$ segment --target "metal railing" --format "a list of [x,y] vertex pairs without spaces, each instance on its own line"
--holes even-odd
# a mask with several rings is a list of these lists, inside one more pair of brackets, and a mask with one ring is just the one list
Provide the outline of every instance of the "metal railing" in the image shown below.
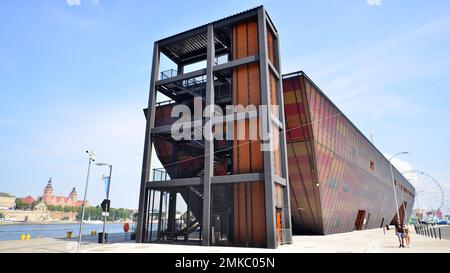
[[160,72],[160,80],[161,80],[177,76],[178,74],[178,72],[177,71],[173,69],[171,69],[164,71]]
[[188,87],[206,83],[206,75],[203,75],[201,76],[189,79],[183,81],[183,87]]
[[151,182],[152,181],[165,181],[170,180],[170,177],[167,172],[164,168],[157,168],[153,169],[153,174]]

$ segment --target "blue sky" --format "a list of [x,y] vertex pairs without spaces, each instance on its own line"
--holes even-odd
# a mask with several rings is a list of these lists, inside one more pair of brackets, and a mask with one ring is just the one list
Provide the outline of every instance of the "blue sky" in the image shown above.
[[[53,177],[55,193],[67,195],[74,185],[82,195],[87,165],[86,149],[95,149],[99,161],[107,161],[114,165],[111,189],[112,207],[137,208],[145,125],[143,110],[147,103],[153,41],[261,4],[265,5],[280,34],[283,73],[304,70],[359,128],[367,137],[373,132],[375,144],[383,153],[390,154],[405,150],[411,152],[395,163],[401,168],[420,169],[440,179],[450,197],[450,130],[449,126],[450,112],[450,1],[355,0],[341,1],[177,1],[79,0],[60,0],[8,1],[0,1],[0,191],[9,192],[19,196],[40,194],[49,177]],[[100,179],[106,168],[93,167],[88,198],[94,205],[104,199],[104,189]]]

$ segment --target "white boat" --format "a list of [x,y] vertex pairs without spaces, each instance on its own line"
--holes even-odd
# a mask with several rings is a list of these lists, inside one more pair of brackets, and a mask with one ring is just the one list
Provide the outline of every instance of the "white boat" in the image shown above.
[[101,224],[104,222],[101,220],[91,220],[89,216],[89,218],[83,222],[86,224]]

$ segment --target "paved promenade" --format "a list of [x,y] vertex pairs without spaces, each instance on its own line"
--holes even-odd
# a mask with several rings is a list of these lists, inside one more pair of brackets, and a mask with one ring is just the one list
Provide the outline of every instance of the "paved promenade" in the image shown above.
[[[251,248],[217,247],[185,246],[181,245],[157,244],[136,244],[129,241],[118,243],[112,243],[105,245],[97,244],[92,241],[83,243],[81,247],[81,252],[86,253],[118,252],[155,253],[233,253],[264,252],[269,253],[271,252],[322,253],[422,253],[443,252],[450,253],[450,240],[441,240],[418,235],[413,231],[411,235],[411,244],[410,248],[398,248],[398,243],[396,238],[392,229],[388,231],[384,234],[382,229],[375,229],[371,230],[357,231],[347,233],[322,236],[294,236],[293,240],[293,244],[281,246],[275,250]],[[0,252],[67,252],[65,253],[75,252],[77,243],[76,240],[54,239],[37,239],[28,241],[6,241],[0,242]]]

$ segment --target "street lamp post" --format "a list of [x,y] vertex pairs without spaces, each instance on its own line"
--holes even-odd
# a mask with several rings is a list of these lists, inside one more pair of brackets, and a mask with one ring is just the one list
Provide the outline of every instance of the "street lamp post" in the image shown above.
[[86,151],[86,152],[89,156],[89,161],[87,175],[85,189],[83,202],[82,207],[82,214],[80,224],[78,237],[77,252],[78,253],[80,248],[82,232],[83,230],[83,223],[85,211],[87,195],[88,186],[90,171],[90,169],[92,161],[95,161],[95,155],[94,151],[90,150],[92,151]]
[[[110,185],[111,181],[112,170],[112,166],[111,164],[103,163],[98,163],[95,165],[100,166],[104,166],[109,167],[110,170],[109,175],[109,185],[107,186],[106,199],[109,200]],[[102,240],[102,244],[105,244],[105,236],[106,220],[107,218],[105,213],[104,217],[103,226]]]
[[[408,152],[400,152],[396,154],[389,159],[391,175],[392,182],[394,194],[396,207],[397,217],[397,223],[400,223],[399,210],[398,201],[396,193],[396,187],[393,172],[392,159],[399,155],[404,154],[408,154]],[[406,214],[405,215],[406,217]]]

